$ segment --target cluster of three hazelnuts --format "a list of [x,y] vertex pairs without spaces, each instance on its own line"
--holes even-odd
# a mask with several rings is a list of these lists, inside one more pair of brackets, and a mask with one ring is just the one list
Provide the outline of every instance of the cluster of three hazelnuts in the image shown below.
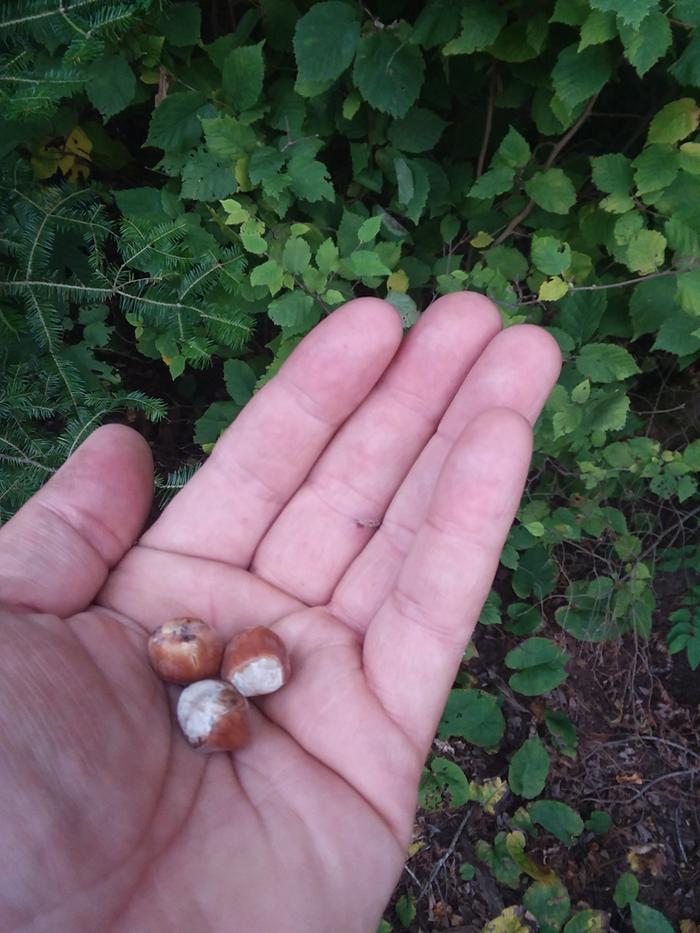
[[148,643],[149,658],[156,673],[165,681],[185,686],[177,702],[177,719],[184,735],[191,746],[205,752],[234,751],[250,739],[250,729],[248,697],[264,695],[278,690],[288,681],[291,671],[287,650],[279,636],[267,627],[260,626],[239,632],[224,646],[223,639],[204,622],[196,619],[182,618],[167,622],[152,633]]

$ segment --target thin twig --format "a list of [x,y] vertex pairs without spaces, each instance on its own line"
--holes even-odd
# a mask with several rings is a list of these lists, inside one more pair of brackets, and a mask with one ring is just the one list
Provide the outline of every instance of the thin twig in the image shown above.
[[492,68],[490,74],[489,92],[486,119],[482,144],[476,168],[476,179],[480,178],[483,172],[491,134],[493,122],[494,105],[497,77],[495,68]]
[[[589,101],[586,107],[579,117],[572,126],[556,144],[553,148],[544,165],[545,171],[552,167],[561,152],[589,117],[597,99],[598,95],[594,95]],[[535,206],[535,200],[530,200],[525,206],[510,222],[505,229],[494,241],[492,248],[504,242],[529,215]]]
[[454,835],[450,844],[447,849],[436,863],[428,879],[424,884],[418,896],[417,901],[420,901],[432,884],[444,865],[454,852],[460,837],[470,817],[470,811],[467,811]]

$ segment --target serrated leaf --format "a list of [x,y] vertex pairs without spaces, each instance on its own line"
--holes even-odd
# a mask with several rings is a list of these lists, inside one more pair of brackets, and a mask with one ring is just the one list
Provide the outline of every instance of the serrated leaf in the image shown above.
[[414,107],[401,119],[394,122],[389,128],[388,134],[390,142],[398,149],[407,153],[418,153],[430,150],[434,148],[447,125],[445,121],[432,111],[422,107]]
[[311,257],[311,250],[307,242],[300,237],[290,237],[284,248],[282,258],[282,264],[285,269],[293,274],[301,274],[308,268]]
[[567,846],[571,846],[583,830],[584,826],[580,816],[569,806],[559,801],[549,800],[539,800],[534,803],[528,805],[527,810],[532,820],[552,834]]
[[206,107],[207,101],[204,95],[193,91],[170,93],[155,109],[151,118],[146,144],[163,149],[167,152],[183,152],[189,150],[199,142],[202,132],[202,126],[198,117]]
[[249,365],[243,361],[238,359],[225,360],[223,368],[226,388],[232,398],[239,406],[245,406],[252,396],[256,380],[256,374]]
[[169,44],[179,48],[195,45],[199,42],[201,23],[201,10],[198,3],[190,2],[184,3],[180,2],[175,6],[166,7],[159,24],[161,33],[167,40]]
[[512,186],[514,175],[514,170],[507,166],[497,166],[489,169],[478,178],[468,191],[468,196],[479,199],[489,199],[506,192],[510,190]]
[[669,145],[653,144],[647,146],[632,162],[635,172],[635,182],[639,195],[661,190],[670,186],[678,174],[680,157],[678,150]]
[[264,179],[274,176],[278,173],[284,163],[284,156],[277,150],[271,147],[264,147],[254,151],[251,156],[248,166],[248,175],[252,184],[257,184]]
[[538,796],[544,788],[550,765],[550,758],[542,741],[536,736],[525,741],[511,759],[508,774],[508,782],[513,793],[517,794],[527,799],[531,799]]
[[613,53],[605,46],[592,46],[579,51],[575,42],[561,51],[552,72],[552,79],[555,92],[564,105],[570,110],[599,92],[611,77],[614,62]]
[[305,333],[311,329],[320,319],[320,310],[311,297],[296,289],[281,296],[270,303],[268,310],[268,315],[273,322],[284,329],[286,335]]
[[410,202],[414,195],[414,182],[413,175],[407,161],[400,156],[393,160],[397,183],[397,199],[399,204],[406,205]]
[[674,78],[682,85],[691,85],[696,87],[700,87],[700,37],[694,36],[689,43],[676,62],[671,66],[670,71]]
[[700,118],[700,109],[692,98],[683,98],[665,105],[653,118],[648,130],[647,143],[664,144],[671,144],[684,139],[697,129]]
[[199,201],[206,201],[219,200],[236,191],[237,186],[235,177],[230,165],[224,163],[213,154],[202,150],[198,150],[192,154],[185,164],[182,173],[182,197]]
[[510,126],[506,134],[495,153],[492,164],[503,163],[512,168],[521,168],[527,165],[532,156],[529,144],[525,139],[514,127]]
[[334,0],[327,0],[327,2],[315,3],[297,22],[294,33],[293,47],[300,79],[304,81],[330,81],[340,76],[352,63],[360,37],[360,25],[355,11],[350,5]]
[[461,11],[461,34],[445,45],[441,53],[447,56],[467,54],[486,48],[494,43],[506,22],[506,12],[488,0],[473,0]]
[[633,327],[633,340],[645,334],[656,333],[670,313],[673,306],[677,287],[675,278],[671,276],[642,281],[634,288],[630,302],[630,314]]
[[290,186],[292,191],[299,197],[311,202],[316,202],[320,200],[326,200],[331,201],[335,200],[335,193],[332,185],[329,180],[329,171],[325,164],[317,160],[310,160],[303,155],[293,155],[288,164],[288,173],[291,179]]
[[648,13],[658,8],[658,0],[590,0],[591,6],[595,9],[605,12],[614,12],[620,19],[624,23],[635,27],[639,26]]
[[625,262],[630,271],[639,273],[643,275],[652,273],[659,269],[664,263],[665,253],[667,242],[665,237],[659,232],[645,229],[640,231],[632,238],[627,247]]
[[691,315],[700,316],[700,268],[695,270],[678,275],[677,280],[677,299],[681,309]]
[[339,254],[338,248],[331,238],[327,238],[319,247],[316,253],[316,264],[321,272],[327,275],[337,270]]
[[626,194],[632,188],[634,181],[631,162],[623,153],[613,153],[591,158],[593,180],[599,190],[611,194]]
[[417,98],[423,83],[424,63],[419,47],[401,43],[398,37],[385,31],[363,37],[360,41],[353,71],[354,82],[364,99],[375,109],[398,118],[405,116]]
[[[202,119],[201,124],[204,130],[207,147],[213,155],[233,162],[253,151],[257,143],[255,134],[251,128],[229,114],[216,117]],[[161,106],[167,104],[167,98]]]
[[612,344],[592,343],[582,347],[576,362],[576,366],[579,371],[593,382],[607,383],[620,381],[640,371],[632,355],[622,347]]
[[136,88],[136,77],[123,55],[102,55],[87,70],[86,90],[88,97],[93,104],[101,113],[105,120],[120,112],[132,101]]
[[558,214],[567,214],[576,202],[576,193],[572,182],[562,169],[552,168],[537,173],[525,183],[525,189],[530,198],[539,206],[548,211]]
[[538,293],[538,298],[543,301],[556,301],[564,297],[568,292],[568,285],[559,277],[554,277],[546,280],[541,284]]
[[240,111],[246,110],[254,106],[258,100],[262,91],[264,74],[264,64],[262,50],[263,42],[253,45],[241,46],[232,50],[226,58],[222,73],[222,88],[227,101]]
[[597,10],[593,10],[582,25],[578,50],[581,51],[589,46],[601,44],[617,36],[617,27],[615,14],[611,12],[602,12]]
[[649,13],[637,27],[621,23],[619,27],[619,33],[625,52],[625,56],[640,77],[644,76],[654,64],[660,60],[671,46],[672,38],[671,30],[667,16],[657,10]]
[[652,350],[664,350],[682,357],[694,354],[700,349],[700,338],[696,334],[698,327],[698,318],[672,308],[660,328]]
[[542,272],[550,276],[557,276],[570,268],[572,255],[571,248],[568,243],[563,242],[556,237],[535,235],[532,240],[531,249],[531,259],[534,266]]
[[389,275],[391,271],[380,258],[376,253],[370,250],[355,250],[349,257],[349,266],[354,275],[360,278],[368,277]]
[[265,262],[255,267],[251,272],[250,281],[253,286],[267,286],[271,295],[275,295],[279,291],[282,286],[283,276],[283,271],[280,265],[274,259],[270,259]]

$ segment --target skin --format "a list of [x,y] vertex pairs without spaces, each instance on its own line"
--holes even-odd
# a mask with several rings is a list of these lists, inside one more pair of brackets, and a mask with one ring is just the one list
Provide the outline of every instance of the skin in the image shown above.
[[[462,293],[439,298],[403,341],[401,323],[390,304],[361,298],[334,312],[304,340],[272,381],[256,395],[220,440],[208,461],[141,538],[152,490],[150,452],[137,433],[116,424],[98,429],[0,533],[0,597],[3,646],[0,656],[0,928],[9,931],[246,931],[296,933],[373,931],[399,876],[411,835],[419,777],[451,685],[492,580],[529,468],[532,425],[559,372],[559,350],[546,332],[524,324],[500,333],[498,312],[484,297]],[[281,692],[252,701],[252,742],[234,755],[196,753],[179,734],[172,715],[179,688],[160,683],[147,662],[148,632],[174,616],[202,617],[226,637],[255,624],[271,625],[289,647],[294,677]]]

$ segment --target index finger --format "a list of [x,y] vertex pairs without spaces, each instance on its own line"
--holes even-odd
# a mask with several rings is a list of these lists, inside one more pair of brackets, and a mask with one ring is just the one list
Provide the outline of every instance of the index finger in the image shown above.
[[372,297],[352,300],[330,315],[303,340],[282,367],[277,375],[253,398],[219,440],[208,461],[176,497],[140,542],[148,546],[247,566],[260,539],[306,476],[337,429],[365,398],[392,359],[403,337],[400,318],[390,303]]

